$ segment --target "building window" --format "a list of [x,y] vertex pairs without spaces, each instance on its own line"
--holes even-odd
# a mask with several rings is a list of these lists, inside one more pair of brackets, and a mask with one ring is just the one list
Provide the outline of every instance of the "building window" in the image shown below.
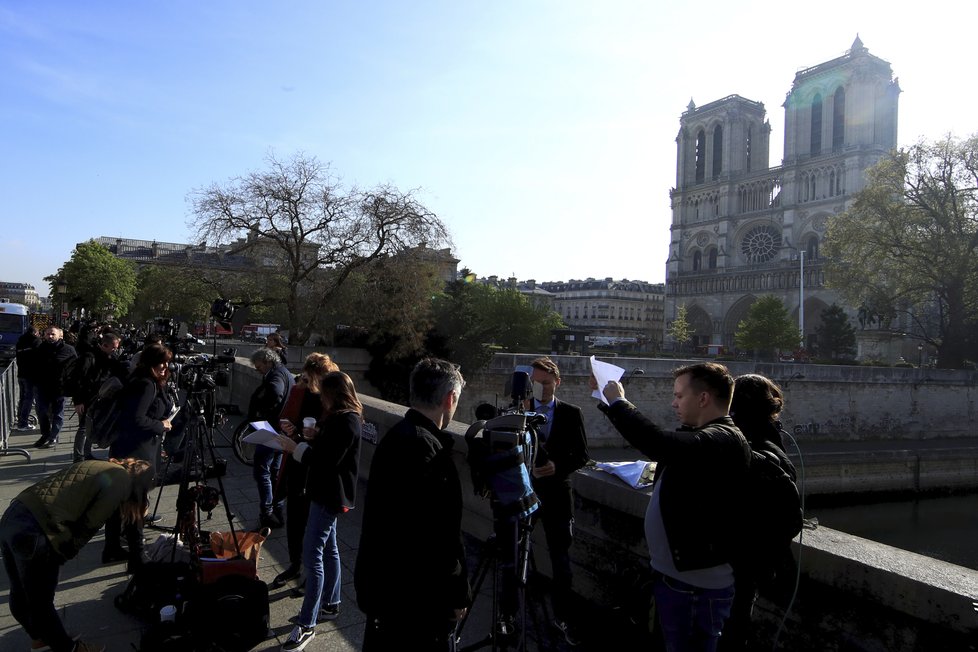
[[822,99],[820,94],[816,94],[812,102],[811,109],[811,145],[810,152],[813,157],[821,153],[822,108]]
[[812,236],[807,240],[806,253],[806,258],[811,261],[817,260],[819,256],[819,241],[817,236]]
[[693,255],[693,271],[699,271],[701,267],[701,262],[702,256],[700,251],[696,251]]
[[742,252],[746,260],[751,263],[762,263],[774,259],[781,244],[781,235],[776,229],[770,226],[759,226],[752,229],[747,233],[742,242]]
[[749,125],[747,129],[746,140],[746,165],[747,171],[751,171],[752,140],[752,125]]
[[701,129],[698,133],[696,141],[695,176],[695,181],[699,183],[703,182],[705,178],[705,154],[706,138],[705,131]]
[[712,177],[715,179],[719,178],[722,169],[723,130],[722,125],[717,125],[713,132],[713,154]]
[[717,260],[718,252],[716,248],[711,248],[709,252],[708,263],[708,269],[717,269]]
[[845,114],[845,90],[841,87],[836,90],[833,100],[833,131],[832,144],[833,150],[840,150],[844,144]]

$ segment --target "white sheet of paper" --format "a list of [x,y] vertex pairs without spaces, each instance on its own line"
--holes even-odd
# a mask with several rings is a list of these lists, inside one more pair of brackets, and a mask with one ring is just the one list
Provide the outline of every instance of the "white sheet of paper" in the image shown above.
[[241,439],[241,441],[253,444],[262,445],[279,450],[283,450],[281,445],[275,440],[277,433],[271,424],[266,421],[259,421],[249,423],[256,430]]
[[598,389],[591,393],[593,397],[600,400],[606,404],[608,403],[602,391],[609,381],[620,381],[625,371],[624,369],[615,365],[597,360],[593,355],[590,359],[591,370],[597,382]]

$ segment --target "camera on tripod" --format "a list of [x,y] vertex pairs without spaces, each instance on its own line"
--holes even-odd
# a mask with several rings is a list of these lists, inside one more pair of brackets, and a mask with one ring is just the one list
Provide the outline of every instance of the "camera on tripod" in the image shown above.
[[547,422],[544,415],[524,411],[524,402],[530,395],[530,367],[516,367],[511,382],[512,405],[506,409],[498,409],[488,404],[477,407],[476,415],[481,418],[470,426],[465,437],[468,447],[468,461],[476,494],[491,498],[494,518],[509,520],[526,519],[539,508],[539,500],[533,488],[530,476],[538,451],[537,427]]
[[219,387],[227,387],[230,383],[230,374],[229,365],[235,362],[235,348],[226,349],[221,355],[196,354],[188,356],[175,354],[170,365],[171,376],[176,379],[177,388],[192,392],[203,392],[213,390]]

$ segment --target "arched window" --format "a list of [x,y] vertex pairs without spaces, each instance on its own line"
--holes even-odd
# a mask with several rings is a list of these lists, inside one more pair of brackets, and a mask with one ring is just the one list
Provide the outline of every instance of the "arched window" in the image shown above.
[[717,262],[718,252],[715,247],[710,249],[708,257],[708,269],[717,269]]
[[712,177],[715,179],[720,176],[722,169],[723,130],[722,125],[717,125],[713,132],[713,152]]
[[703,182],[705,178],[705,154],[706,138],[705,131],[701,129],[697,134],[696,145],[695,170],[695,181],[699,183]]
[[693,255],[693,271],[699,271],[701,267],[702,261],[702,257],[701,252],[697,250]]
[[806,258],[812,261],[817,260],[819,256],[819,242],[818,237],[813,235],[808,239],[806,249]]
[[833,131],[832,144],[833,150],[840,150],[844,144],[845,134],[845,90],[841,87],[836,90],[833,100]]
[[752,144],[752,125],[748,125],[746,137],[746,165],[747,171],[751,171],[751,166]]
[[822,111],[822,99],[820,94],[816,94],[812,101],[811,110],[811,145],[810,152],[813,156],[821,153]]

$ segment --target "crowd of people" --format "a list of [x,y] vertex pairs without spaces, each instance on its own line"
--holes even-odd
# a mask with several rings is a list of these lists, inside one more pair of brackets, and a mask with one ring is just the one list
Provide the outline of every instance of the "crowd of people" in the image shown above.
[[[670,431],[649,420],[627,399],[621,382],[591,383],[607,400],[597,406],[629,443],[657,464],[644,524],[652,571],[658,645],[667,652],[694,650],[734,652],[748,648],[752,607],[769,570],[745,563],[730,534],[734,530],[753,449],[768,449],[793,471],[782,444],[777,419],[784,403],[780,387],[755,373],[735,379],[722,364],[700,363],[675,369],[672,407],[680,427]],[[41,448],[56,445],[63,424],[64,396],[69,394],[82,417],[98,385],[114,375],[124,378],[118,428],[107,462],[94,459],[83,428],[75,432],[74,465],[29,488],[14,500],[0,521],[0,544],[11,585],[10,610],[38,647],[46,645],[56,652],[99,650],[66,634],[53,605],[58,568],[104,525],[103,563],[140,563],[147,492],[154,482],[163,437],[172,428],[173,395],[166,389],[172,352],[160,342],[147,342],[132,370],[115,357],[121,339],[112,332],[100,332],[76,349],[64,341],[62,330],[51,326],[42,333],[27,333],[18,345],[21,396],[17,427],[29,428],[30,400],[37,409]],[[409,379],[409,410],[381,439],[375,450],[362,509],[362,527],[353,579],[358,608],[367,616],[363,650],[453,650],[455,625],[466,617],[472,598],[462,536],[462,485],[453,456],[455,437],[447,431],[466,383],[455,364],[429,357],[415,364]],[[276,588],[303,579],[301,606],[282,650],[303,650],[315,636],[317,623],[338,618],[342,571],[337,533],[345,513],[356,507],[363,410],[352,379],[324,353],[307,355],[297,381],[285,366],[286,352],[281,340],[271,339],[250,358],[262,378],[250,401],[247,419],[275,424],[278,434],[255,452],[254,476],[259,508],[258,528],[286,527],[288,565],[271,583]],[[541,356],[530,363],[535,390],[522,407],[547,418],[538,429],[538,453],[529,477],[541,505],[531,518],[543,526],[552,572],[553,627],[570,646],[579,642],[570,557],[574,534],[573,473],[587,463],[589,455],[582,408],[556,398],[562,375],[553,359]],[[504,570],[497,635],[511,635],[520,604]],[[21,552],[35,548],[44,554],[36,558]],[[497,537],[509,536],[497,522]]]

